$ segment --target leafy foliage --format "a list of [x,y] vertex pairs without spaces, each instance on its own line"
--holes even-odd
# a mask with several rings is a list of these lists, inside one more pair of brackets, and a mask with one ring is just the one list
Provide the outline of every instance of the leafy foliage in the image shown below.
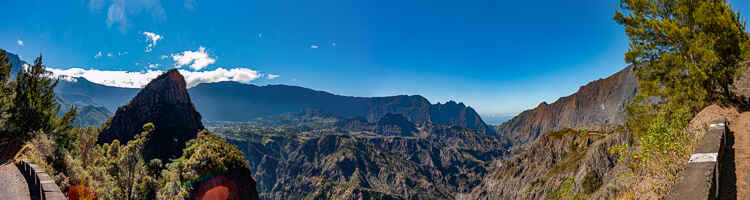
[[0,142],[5,142],[9,144],[22,144],[30,139],[34,138],[34,133],[43,133],[50,134],[56,142],[66,148],[70,147],[75,138],[73,123],[76,117],[76,109],[72,108],[69,112],[65,113],[62,117],[57,117],[60,107],[55,99],[53,90],[57,83],[57,81],[50,77],[45,67],[42,63],[42,56],[38,57],[32,66],[28,67],[24,70],[19,70],[16,81],[8,81],[9,71],[12,66],[8,64],[8,59],[4,50],[0,50],[0,101],[0,123],[3,127],[0,131]]
[[201,176],[214,174],[218,172],[226,171],[234,169],[243,169],[250,170],[248,165],[244,159],[244,155],[235,147],[229,144],[223,139],[207,131],[202,131],[198,133],[198,137],[187,142],[186,147],[183,151],[183,155],[167,165],[167,168],[162,175],[165,179],[166,184],[159,192],[159,199],[181,199],[189,197],[189,192],[192,188],[193,184],[200,180]]
[[[9,60],[4,51],[0,49],[0,150],[13,149],[13,152],[0,152],[3,157],[14,153],[23,147],[21,156],[42,167],[72,199],[157,199],[157,193],[167,183],[172,183],[186,195],[192,189],[182,181],[168,182],[161,176],[165,167],[160,159],[144,160],[144,149],[156,127],[151,122],[143,125],[142,132],[123,145],[117,140],[98,146],[97,141],[100,130],[95,128],[76,128],[73,124],[76,118],[76,107],[72,108],[62,116],[58,115],[61,107],[55,99],[54,89],[58,82],[45,69],[40,56],[33,65],[20,70],[15,81],[9,81],[9,73],[12,66],[8,64]],[[229,145],[221,138],[202,131],[198,139],[189,142],[182,158],[169,165],[171,167],[164,174],[177,174],[181,180],[188,180],[216,169],[222,170],[239,168],[246,169],[248,178],[250,171],[244,160],[244,155],[235,148]],[[15,145],[12,149],[4,147]],[[165,179],[171,181],[176,179]]]
[[625,26],[626,33],[630,39],[630,47],[626,55],[626,61],[636,66],[636,75],[639,79],[639,91],[628,108],[629,126],[637,137],[641,139],[641,162],[647,162],[651,157],[651,153],[685,153],[684,148],[680,147],[687,141],[684,129],[692,116],[711,101],[728,101],[734,99],[734,95],[729,88],[737,75],[744,67],[740,62],[748,58],[750,39],[745,31],[745,24],[726,2],[721,0],[658,0],[622,0],[620,6],[623,10],[617,11],[614,18],[616,22]]
[[571,178],[566,179],[562,184],[555,189],[545,195],[545,199],[556,199],[577,200],[582,200],[584,199],[584,195],[575,191],[576,185],[575,181],[574,181],[573,177],[569,177]]
[[74,200],[93,200],[94,198],[94,192],[89,188],[83,185],[76,185],[69,188],[66,195],[67,195],[69,199]]
[[666,194],[668,187],[663,184],[672,183],[688,155],[694,141],[687,127],[691,118],[708,104],[716,102],[729,103],[737,102],[737,98],[730,88],[736,78],[745,68],[743,61],[750,57],[750,38],[745,31],[745,23],[725,0],[620,0],[620,8],[614,16],[614,20],[625,27],[625,31],[630,40],[629,49],[624,59],[635,66],[635,74],[639,79],[638,93],[627,108],[627,126],[636,139],[636,144],[615,146],[609,149],[609,153],[621,155],[619,160],[630,163],[630,169],[640,178],[665,181],[650,186],[652,191],[662,195]]

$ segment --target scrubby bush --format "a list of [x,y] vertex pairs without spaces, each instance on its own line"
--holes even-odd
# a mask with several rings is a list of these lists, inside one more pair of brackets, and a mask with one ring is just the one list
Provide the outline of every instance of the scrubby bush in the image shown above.
[[222,138],[207,131],[202,131],[198,133],[198,137],[187,142],[186,147],[183,151],[183,155],[167,165],[167,169],[162,174],[165,180],[165,185],[159,192],[159,199],[183,199],[188,198],[193,186],[204,178],[207,178],[222,172],[239,169],[245,170],[249,172],[249,166],[244,159],[244,155],[235,147],[229,144]]

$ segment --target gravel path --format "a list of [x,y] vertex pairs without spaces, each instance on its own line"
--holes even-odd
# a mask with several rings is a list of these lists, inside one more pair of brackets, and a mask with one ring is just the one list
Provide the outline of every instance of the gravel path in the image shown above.
[[29,190],[28,185],[24,177],[14,163],[8,161],[8,163],[0,165],[0,199],[5,200],[29,200],[30,198]]
[[734,133],[735,142],[734,140],[736,176],[737,199],[750,199],[750,112],[744,112],[735,121],[734,123],[730,124],[730,128]]

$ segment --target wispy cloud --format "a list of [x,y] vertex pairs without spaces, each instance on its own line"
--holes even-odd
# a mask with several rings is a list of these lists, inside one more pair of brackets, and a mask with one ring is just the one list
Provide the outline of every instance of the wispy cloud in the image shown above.
[[113,0],[109,1],[103,0],[90,0],[88,4],[90,11],[97,12],[107,7],[107,16],[105,21],[108,27],[117,26],[122,33],[126,32],[127,28],[131,26],[128,15],[138,15],[142,13],[146,13],[152,15],[152,17],[159,19],[166,19],[166,13],[159,0]]
[[280,75],[272,74],[267,74],[266,77],[268,79],[274,79],[280,77]]
[[124,51],[122,52],[118,52],[117,54],[118,56],[127,55],[128,53],[128,51]]
[[[75,78],[83,77],[92,82],[110,86],[130,88],[141,88],[165,71],[160,70],[150,70],[142,72],[114,71],[105,71],[93,69],[72,68],[63,70],[62,69],[48,68],[46,69],[51,72],[53,76],[61,79],[71,81]],[[261,77],[261,73],[257,71],[246,68],[237,68],[231,69],[217,68],[216,70],[197,72],[182,70],[178,70],[185,78],[188,88],[196,86],[202,83],[209,83],[225,81],[233,81],[245,83],[249,83],[252,81]]]
[[20,46],[24,46],[24,42],[21,40],[17,40],[17,44]]
[[156,45],[159,40],[163,39],[163,36],[157,34],[152,32],[142,32],[142,34],[146,36],[146,41],[149,42],[149,43],[146,48],[145,52],[151,52]]
[[310,48],[315,49],[319,48],[319,46],[317,45],[311,45]]
[[102,53],[100,50],[94,57],[95,59],[99,59],[98,58],[102,57]]
[[190,64],[190,68],[194,70],[199,70],[209,65],[214,63],[217,59],[209,57],[205,47],[200,46],[198,51],[185,51],[181,53],[171,55],[172,59],[176,62],[175,67],[179,68],[182,66]]
[[149,63],[148,68],[157,68],[161,65],[159,64],[150,64]]
[[184,7],[188,10],[195,10],[196,6],[196,0],[185,0],[184,3]]
[[111,53],[107,53],[107,55],[106,53],[107,57],[111,57],[114,55]]

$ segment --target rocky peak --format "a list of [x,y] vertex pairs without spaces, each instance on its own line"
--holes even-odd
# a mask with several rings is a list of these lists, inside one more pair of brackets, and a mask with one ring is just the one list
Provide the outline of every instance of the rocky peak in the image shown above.
[[197,132],[205,128],[201,122],[201,116],[195,109],[186,88],[184,77],[177,70],[172,69],[156,78],[144,87],[128,104],[118,108],[115,114],[104,127],[99,137],[98,143],[109,143],[116,139],[123,143],[128,141],[141,131],[143,124],[150,122],[154,123],[156,130],[152,133],[144,151],[144,155],[147,159],[158,158],[163,160],[179,156],[187,141],[196,137]]
[[490,135],[495,135],[494,129],[490,127],[484,122],[476,111],[472,108],[467,106],[462,103],[457,103],[454,101],[449,101],[444,104],[439,103],[435,104],[430,107],[430,121],[436,124],[452,126],[459,126]]
[[175,104],[179,104],[190,103],[190,98],[186,88],[186,83],[184,78],[176,69],[172,69],[153,80],[142,89],[144,90],[148,90],[149,93],[155,94],[154,97],[161,101],[161,103]]

